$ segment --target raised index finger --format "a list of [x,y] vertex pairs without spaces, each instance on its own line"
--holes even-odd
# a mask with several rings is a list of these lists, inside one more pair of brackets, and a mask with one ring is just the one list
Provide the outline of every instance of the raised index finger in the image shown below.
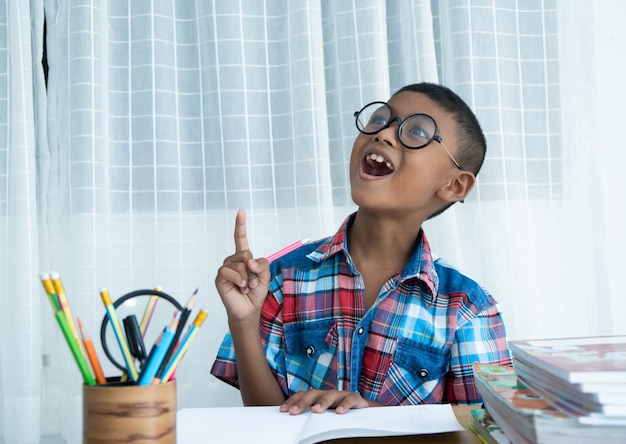
[[245,210],[241,209],[237,211],[234,236],[236,252],[244,251],[249,249],[246,230],[246,215]]

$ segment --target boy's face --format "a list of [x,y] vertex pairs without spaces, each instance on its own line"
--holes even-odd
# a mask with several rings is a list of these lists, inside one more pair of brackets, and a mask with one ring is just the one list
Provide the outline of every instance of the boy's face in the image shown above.
[[[455,177],[461,172],[454,164],[443,148],[435,139],[428,146],[418,149],[409,149],[402,145],[398,137],[398,123],[393,121],[389,127],[371,135],[359,134],[354,143],[351,155],[350,166],[351,189],[353,201],[360,207],[375,210],[383,210],[391,214],[396,212],[398,216],[413,213],[423,220],[441,208],[446,204],[445,197],[440,191]],[[437,123],[439,135],[452,155],[457,158],[457,140],[454,123],[451,116],[425,95],[410,91],[405,91],[392,97],[388,102],[393,112],[402,121],[411,115],[421,113],[430,115]]]

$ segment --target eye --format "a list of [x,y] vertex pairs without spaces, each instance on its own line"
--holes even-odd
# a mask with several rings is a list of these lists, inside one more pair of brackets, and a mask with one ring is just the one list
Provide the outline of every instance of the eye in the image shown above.
[[419,147],[427,145],[433,137],[436,131],[436,127],[433,120],[424,115],[417,115],[407,119],[402,125],[401,134],[401,139],[406,146],[413,147]]
[[413,124],[407,129],[408,131],[408,135],[411,137],[428,139],[431,137],[430,136],[426,129],[425,129],[421,126],[417,124],[413,125]]
[[368,122],[368,125],[373,125],[382,126],[386,124],[387,123],[387,119],[385,115],[386,114],[381,111],[380,111],[373,113]]

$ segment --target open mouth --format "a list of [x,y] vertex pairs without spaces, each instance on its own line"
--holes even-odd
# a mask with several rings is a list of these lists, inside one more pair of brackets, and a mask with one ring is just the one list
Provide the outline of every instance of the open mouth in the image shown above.
[[384,176],[392,173],[394,170],[393,164],[389,161],[385,159],[382,155],[375,153],[369,153],[364,159],[362,167],[364,173],[374,176]]

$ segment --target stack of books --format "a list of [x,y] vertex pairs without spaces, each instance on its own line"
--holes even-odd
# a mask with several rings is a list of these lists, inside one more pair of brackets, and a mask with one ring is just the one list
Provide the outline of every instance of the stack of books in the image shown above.
[[510,444],[510,441],[507,436],[485,408],[476,408],[471,411],[471,419],[468,428],[485,444]]
[[[556,340],[510,341],[509,346],[512,353],[514,366],[500,366],[478,363],[473,364],[476,386],[483,398],[486,412],[512,443],[586,443],[595,441],[605,443],[626,443],[626,336],[610,337],[560,339]],[[491,427],[487,438],[479,433],[478,420],[473,418],[471,428],[486,442],[495,442],[495,426]]]
[[626,426],[626,336],[595,337],[523,341],[511,341],[509,344],[518,376],[527,386],[551,402],[555,407],[578,420],[581,424],[612,425]]

